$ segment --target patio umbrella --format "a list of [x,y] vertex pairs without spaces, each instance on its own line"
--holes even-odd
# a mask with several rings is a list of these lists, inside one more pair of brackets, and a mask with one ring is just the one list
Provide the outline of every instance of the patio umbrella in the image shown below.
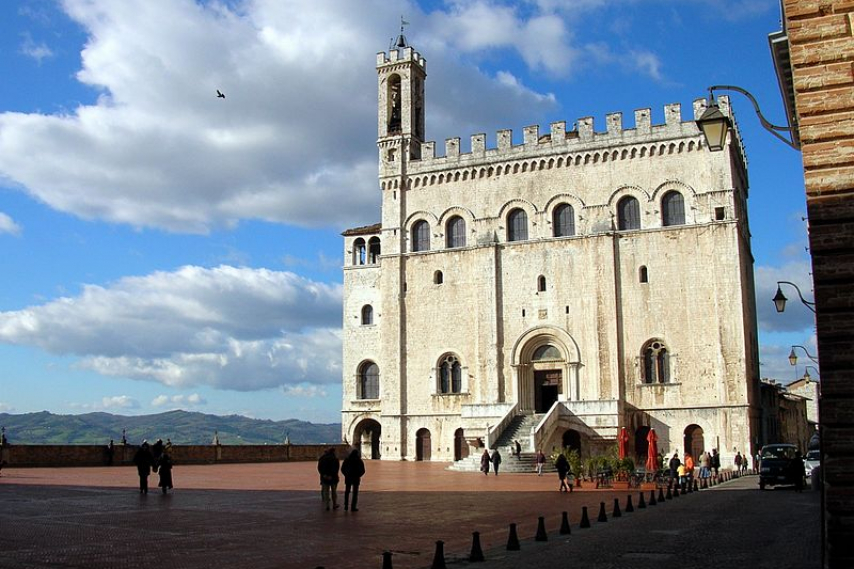
[[647,436],[648,446],[648,455],[646,465],[647,472],[658,472],[658,460],[657,437],[655,430],[651,428]]
[[619,434],[618,438],[618,442],[619,458],[624,459],[627,455],[627,445],[629,438],[629,436],[625,427],[622,427]]

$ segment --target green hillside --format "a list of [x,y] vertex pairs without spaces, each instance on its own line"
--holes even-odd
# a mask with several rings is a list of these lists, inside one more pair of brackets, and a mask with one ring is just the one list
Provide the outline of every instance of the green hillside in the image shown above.
[[4,426],[9,444],[105,444],[111,439],[118,443],[125,428],[128,443],[135,444],[143,440],[170,439],[175,444],[210,444],[216,431],[222,444],[281,444],[288,435],[292,444],[316,444],[341,442],[341,425],[337,423],[329,424],[315,424],[294,419],[280,421],[260,420],[237,415],[221,416],[177,410],[153,415],[125,416],[106,413],[92,413],[77,415],[56,415],[45,411],[37,413],[17,414],[0,413],[0,425]]

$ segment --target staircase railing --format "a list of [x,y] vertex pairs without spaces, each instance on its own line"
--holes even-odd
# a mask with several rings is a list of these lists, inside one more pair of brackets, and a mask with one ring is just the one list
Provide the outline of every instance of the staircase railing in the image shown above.
[[552,433],[560,419],[562,412],[565,408],[562,402],[556,401],[551,407],[535,428],[531,436],[535,451],[542,448],[542,444]]
[[486,442],[487,448],[492,448],[495,443],[507,427],[518,414],[518,403],[516,403],[510,407],[510,408],[501,420],[495,425],[488,427],[487,432],[487,440]]

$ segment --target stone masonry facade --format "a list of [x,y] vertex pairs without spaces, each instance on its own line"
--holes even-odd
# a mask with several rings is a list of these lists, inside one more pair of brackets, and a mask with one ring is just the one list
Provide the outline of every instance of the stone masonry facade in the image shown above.
[[[484,133],[472,136],[465,152],[458,137],[447,140],[442,157],[424,137],[426,60],[403,41],[399,47],[377,55],[379,186],[382,196],[381,224],[345,230],[343,394],[342,430],[345,440],[360,444],[368,457],[396,460],[456,460],[500,444],[502,432],[515,421],[527,425],[518,438],[526,451],[571,446],[588,456],[615,444],[620,428],[628,429],[631,453],[644,457],[647,431],[655,429],[660,450],[666,453],[720,449],[724,463],[738,452],[754,453],[759,421],[759,372],[752,260],[747,212],[748,180],[742,147],[736,131],[723,152],[709,153],[694,121],[705,109],[705,99],[696,100],[686,121],[679,104],[666,105],[663,124],[653,124],[651,109],[635,110],[633,128],[625,128],[621,113],[607,114],[604,130],[597,130],[591,117],[580,118],[569,131],[565,122],[556,122],[544,133],[536,126],[526,127],[519,143],[508,129],[497,132],[495,147],[488,147]],[[720,98],[722,111],[731,114],[727,98]]]
[[803,158],[817,318],[816,322],[819,357],[821,365],[820,432],[822,445],[824,566],[831,568],[854,567],[854,436],[854,283],[854,0],[784,0],[783,5],[789,43],[797,113]]

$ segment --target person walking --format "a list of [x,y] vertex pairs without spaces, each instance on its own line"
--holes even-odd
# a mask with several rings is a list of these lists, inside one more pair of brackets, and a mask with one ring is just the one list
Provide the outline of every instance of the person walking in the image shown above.
[[496,448],[492,455],[491,459],[493,467],[494,473],[497,476],[499,472],[499,467],[501,463],[502,459],[501,455],[498,449]]
[[716,479],[720,468],[720,457],[718,453],[717,449],[713,449],[711,459],[711,468]]
[[668,466],[669,466],[670,474],[671,479],[678,481],[678,469],[681,464],[681,462],[678,456],[678,451],[676,451],[673,456],[670,460]]
[[490,469],[491,459],[489,454],[488,449],[485,449],[483,454],[481,456],[481,470],[484,474],[488,476]]
[[706,450],[700,456],[700,468],[699,477],[704,480],[710,476],[711,456]]
[[536,457],[536,470],[538,476],[542,476],[542,474],[546,458],[544,454],[541,449],[538,449]]
[[561,452],[558,456],[555,462],[555,466],[560,480],[559,492],[565,492],[567,491],[572,492],[572,484],[568,486],[566,480],[570,470],[570,465],[565,455]]
[[338,509],[337,496],[337,485],[339,481],[339,461],[335,453],[334,447],[329,447],[318,460],[317,469],[320,476],[321,492],[321,498],[328,512],[330,509],[330,501],[333,509]]
[[168,490],[173,488],[173,482],[172,475],[173,463],[169,453],[163,452],[158,462],[159,481],[158,485],[162,490],[162,494],[167,494]]
[[[365,466],[360,453],[359,449],[353,449],[350,453],[344,460],[341,466],[341,472],[344,476],[345,483],[344,506],[345,511],[349,509],[353,512],[358,512],[358,500],[360,481],[365,472]],[[350,495],[352,489],[352,502],[350,502]]]
[[741,474],[742,463],[743,459],[741,454],[739,450],[736,455],[734,460],[736,473]]
[[139,448],[136,452],[133,458],[133,462],[136,466],[138,470],[140,494],[148,494],[148,480],[154,461],[148,443],[144,440]]
[[693,457],[690,453],[686,453],[684,458],[685,476],[689,484],[692,483],[693,479],[695,465]]

